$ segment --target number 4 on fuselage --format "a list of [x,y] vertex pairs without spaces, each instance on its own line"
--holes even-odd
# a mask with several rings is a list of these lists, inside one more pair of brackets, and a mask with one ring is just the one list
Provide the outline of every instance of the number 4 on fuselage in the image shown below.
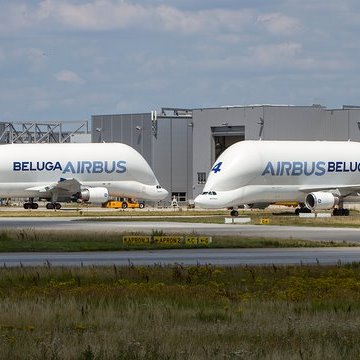
[[221,168],[222,162],[219,162],[215,164],[211,170],[213,172],[216,174],[217,172],[221,171]]

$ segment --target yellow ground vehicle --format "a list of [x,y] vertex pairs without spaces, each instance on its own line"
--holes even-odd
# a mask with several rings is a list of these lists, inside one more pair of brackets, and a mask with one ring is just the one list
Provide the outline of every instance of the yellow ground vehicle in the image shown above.
[[113,208],[117,209],[120,208],[124,209],[129,208],[138,208],[142,209],[146,206],[144,202],[139,202],[136,200],[129,198],[121,198],[118,200],[110,200],[105,203],[102,204],[102,207],[109,208]]
[[276,202],[275,205],[280,205],[290,207],[294,207],[294,208],[298,206],[300,204],[297,202],[286,201],[282,202]]

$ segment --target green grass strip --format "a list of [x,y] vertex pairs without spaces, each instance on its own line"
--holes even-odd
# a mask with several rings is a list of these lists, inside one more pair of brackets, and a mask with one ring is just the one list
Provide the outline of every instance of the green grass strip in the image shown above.
[[[121,234],[111,233],[72,232],[68,231],[58,232],[50,232],[28,229],[26,230],[10,230],[0,232],[0,252],[55,251],[106,251],[159,249],[180,248],[272,248],[295,247],[323,247],[346,246],[357,246],[354,244],[350,244],[343,242],[335,242],[331,241],[327,242],[299,240],[295,239],[273,239],[257,237],[258,238],[235,236],[212,236],[212,243],[207,245],[196,244],[192,245],[140,244],[124,244],[122,238],[127,235],[143,235],[140,233],[126,233]],[[155,231],[152,235],[167,235],[161,231]],[[181,237],[187,235],[177,234]]]

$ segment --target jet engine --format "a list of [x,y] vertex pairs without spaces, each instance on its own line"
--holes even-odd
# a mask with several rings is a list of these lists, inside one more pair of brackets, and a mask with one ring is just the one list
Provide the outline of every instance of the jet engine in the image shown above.
[[333,195],[332,193],[328,192],[314,192],[308,194],[305,199],[305,203],[306,207],[312,210],[321,210],[330,209],[339,204],[339,198]]
[[86,202],[99,203],[103,203],[107,201],[109,196],[107,188],[103,187],[95,187],[93,188],[88,188],[82,189],[79,195],[78,199],[83,201]]

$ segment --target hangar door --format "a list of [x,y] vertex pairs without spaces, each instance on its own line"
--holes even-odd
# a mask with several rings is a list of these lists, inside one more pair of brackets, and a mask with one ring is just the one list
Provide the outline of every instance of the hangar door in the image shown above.
[[245,126],[219,126],[217,127],[211,127],[212,137],[213,141],[212,162],[214,162],[220,155],[224,151],[230,146],[235,143],[241,141],[245,140]]

